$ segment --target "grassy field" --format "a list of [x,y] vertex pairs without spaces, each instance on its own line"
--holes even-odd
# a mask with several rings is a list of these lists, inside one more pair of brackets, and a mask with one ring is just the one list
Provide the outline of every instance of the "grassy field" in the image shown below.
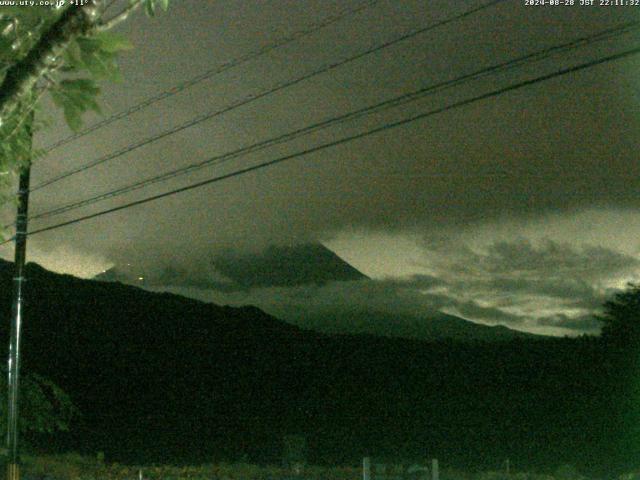
[[260,466],[249,464],[208,464],[197,466],[179,467],[167,465],[159,466],[133,466],[103,463],[95,459],[72,454],[61,456],[49,456],[25,457],[22,470],[24,478],[62,480],[138,480],[141,472],[143,479],[156,480],[206,480],[285,480],[289,479],[320,480],[360,480],[361,470],[354,468],[331,467],[333,468],[305,467],[303,475],[296,476],[291,470],[275,466]]
[[[249,464],[216,464],[182,467],[168,466],[130,466],[104,463],[97,459],[71,454],[60,456],[25,457],[22,469],[22,478],[26,480],[139,480],[141,473],[143,479],[154,480],[327,480],[362,480],[362,469],[353,467],[327,467],[307,466],[301,474],[296,475],[291,470],[275,466],[261,466]],[[559,468],[554,475],[545,475],[526,473],[513,473],[509,475],[498,472],[488,472],[475,474],[444,469],[440,475],[440,480],[586,480],[571,467],[565,466]],[[388,480],[393,477],[400,478],[398,469],[390,469]]]

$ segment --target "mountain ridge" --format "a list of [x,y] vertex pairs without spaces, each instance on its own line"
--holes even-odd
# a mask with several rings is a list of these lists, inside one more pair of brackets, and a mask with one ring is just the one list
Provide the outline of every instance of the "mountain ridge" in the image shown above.
[[[271,287],[289,288],[309,285],[322,286],[330,282],[349,282],[370,281],[372,280],[319,242],[289,246],[271,246],[258,253],[235,253],[231,250],[215,255],[209,268],[200,268],[198,272],[190,274],[169,265],[155,270],[132,264],[117,265],[95,276],[96,280],[117,282],[160,291],[174,287],[191,287],[228,293]],[[266,307],[270,314],[280,319],[303,328],[330,334],[367,334],[429,341],[450,338],[455,340],[480,341],[507,340],[518,337],[531,337],[535,334],[518,331],[505,326],[490,326],[440,312],[410,315],[376,310],[369,307],[348,307],[336,311],[326,308],[308,309],[300,314],[294,306],[272,309]]]
[[[368,453],[419,458],[427,451],[440,452],[450,465],[491,465],[507,457],[519,462],[553,462],[562,451],[588,458],[586,453],[568,447],[578,431],[607,431],[598,421],[583,426],[585,414],[595,418],[591,401],[577,409],[573,399],[588,398],[597,390],[597,376],[583,369],[599,356],[596,344],[565,339],[517,338],[502,342],[456,342],[450,339],[430,342],[366,335],[329,335],[302,329],[272,317],[256,307],[222,307],[168,293],[157,293],[122,284],[79,279],[72,276],[52,273],[34,264],[27,265],[22,348],[24,369],[50,378],[69,394],[83,414],[72,426],[71,432],[42,442],[41,448],[74,450],[92,455],[101,450],[108,460],[140,464],[164,462],[196,463],[245,459],[260,463],[277,463],[281,457],[283,436],[294,434],[307,438],[310,463],[352,464]],[[12,265],[0,261],[0,313],[9,319],[11,307]],[[546,432],[552,429],[554,441],[541,446],[529,432]],[[0,339],[6,355],[9,327],[6,321],[0,328]],[[487,438],[510,438],[509,444],[488,443]]]

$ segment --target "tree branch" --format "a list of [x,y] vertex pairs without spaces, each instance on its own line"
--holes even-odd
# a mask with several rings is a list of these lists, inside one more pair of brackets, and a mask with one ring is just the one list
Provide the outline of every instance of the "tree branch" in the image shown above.
[[42,37],[24,58],[9,68],[0,86],[0,125],[1,127],[16,110],[21,102],[30,93],[37,83],[55,64],[58,56],[62,54],[67,46],[75,37],[88,34],[96,25],[100,17],[98,7],[92,1],[81,7],[69,7]]
[[24,122],[35,109],[38,103],[41,99],[46,91],[46,88],[40,88],[36,95],[34,99],[30,102],[22,116],[18,121],[13,129],[6,137],[1,140],[4,142],[6,142],[12,139],[13,137],[24,123]]
[[113,28],[120,23],[126,20],[132,12],[133,13],[142,4],[142,0],[138,0],[131,3],[125,8],[117,14],[116,14],[110,19],[104,22],[99,23],[96,27],[96,30],[99,32],[107,31]]

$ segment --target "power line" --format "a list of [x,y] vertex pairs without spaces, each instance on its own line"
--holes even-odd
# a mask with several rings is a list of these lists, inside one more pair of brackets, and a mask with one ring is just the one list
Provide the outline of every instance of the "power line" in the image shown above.
[[274,87],[246,97],[224,108],[198,116],[182,124],[160,133],[137,142],[47,180],[31,188],[32,192],[53,184],[74,175],[85,171],[168,136],[179,132],[213,118],[290,87],[321,74],[330,71],[371,54],[375,53],[401,42],[436,28],[467,17],[506,0],[494,0],[481,6],[470,9],[460,14],[453,16],[430,25],[400,36],[370,48],[360,53],[326,65],[295,79],[281,83]]
[[[39,229],[28,233],[29,236],[60,228],[153,201],[238,176],[323,150],[372,135],[441,113],[486,99],[498,96],[511,91],[568,74],[580,71],[588,68],[635,55],[640,54],[640,46],[620,53],[587,62],[528,80],[519,82],[493,91],[451,104],[447,106],[421,113],[408,118],[381,126],[370,130],[329,142],[265,162],[179,188],[122,205]],[[4,241],[1,245],[9,241]]]
[[369,0],[365,4],[345,9],[334,15],[329,16],[321,21],[310,25],[306,28],[295,32],[283,38],[278,41],[257,49],[214,68],[201,73],[153,96],[146,99],[95,124],[54,143],[44,149],[42,154],[46,154],[57,148],[87,135],[118,120],[125,118],[147,107],[181,92],[203,81],[262,56],[277,49],[285,46],[299,39],[314,33],[351,15],[356,14],[377,4],[380,0]]
[[174,178],[208,166],[215,165],[262,150],[268,147],[283,143],[313,132],[367,115],[415,101],[426,96],[463,84],[470,81],[547,58],[551,55],[564,52],[599,41],[629,32],[640,27],[640,21],[626,23],[585,37],[579,38],[561,45],[549,47],[502,63],[481,69],[453,79],[424,87],[419,89],[370,106],[353,111],[282,135],[258,142],[248,146],[198,162],[149,178],[85,199],[69,203],[41,213],[31,216],[30,220],[41,219],[57,215],[131,192],[147,186]]

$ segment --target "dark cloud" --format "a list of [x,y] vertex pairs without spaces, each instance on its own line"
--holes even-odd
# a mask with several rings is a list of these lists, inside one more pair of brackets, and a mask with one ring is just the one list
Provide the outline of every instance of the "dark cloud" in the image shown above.
[[[609,289],[603,289],[601,283],[638,267],[638,262],[625,254],[591,246],[572,246],[547,240],[538,243],[516,240],[495,242],[477,251],[463,245],[449,244],[445,255],[443,245],[430,252],[440,261],[432,265],[432,273],[373,279],[362,275],[341,281],[336,272],[357,272],[336,256],[312,254],[321,247],[271,248],[258,255],[242,256],[238,254],[226,257],[227,269],[221,272],[227,276],[210,277],[209,282],[193,283],[194,275],[164,276],[154,282],[155,288],[170,289],[216,303],[240,305],[254,304],[281,318],[309,327],[318,327],[323,318],[336,329],[343,330],[351,323],[354,329],[389,333],[389,329],[407,332],[420,326],[421,319],[435,318],[447,313],[477,322],[493,325],[499,324],[543,333],[550,327],[554,333],[598,332],[597,326],[591,315],[602,304]],[[322,281],[301,274],[307,271],[305,265],[315,265],[311,271],[324,275]],[[323,258],[328,259],[323,270],[316,262]],[[280,265],[273,268],[261,269],[274,262]]]
[[449,307],[450,310],[465,318],[487,322],[491,324],[504,324],[514,326],[521,326],[527,321],[526,317],[521,316],[514,314],[510,314],[498,308],[482,306],[474,301],[456,301],[452,298]]
[[[148,275],[194,290],[213,287],[234,298],[273,304],[302,294],[312,305],[376,303],[406,311],[463,308],[471,318],[522,325],[524,317],[535,323],[534,302],[542,309],[592,308],[610,283],[638,271],[637,240],[640,229],[640,163],[637,158],[640,129],[637,56],[494,97],[392,130],[206,187],[32,238],[31,251],[63,269],[59,251],[71,251],[67,264],[83,255],[101,268],[110,265],[138,265]],[[528,8],[521,2],[505,2],[491,10],[441,28],[282,91],[33,194],[31,208],[35,213],[224,153],[434,83],[640,18],[640,9],[606,8]],[[199,115],[226,106],[396,36],[470,8],[478,2],[410,1],[377,3],[373,7],[188,90],[60,149],[33,167],[34,184]],[[210,2],[180,0],[169,13],[149,20],[141,16],[122,26],[137,48],[122,59],[124,83],[104,86],[105,112],[116,112],[158,92],[357,3],[338,0]],[[333,282],[336,272],[315,278],[317,264],[301,277],[284,267],[279,270],[260,256],[264,249],[318,243],[347,230],[404,235],[428,232],[443,239],[438,249],[425,248],[431,255],[423,277],[402,281]],[[480,80],[395,109],[191,174],[31,226],[37,228],[161,192],[350,135],[562,68],[628,48],[630,36],[624,35],[500,75]],[[37,135],[36,144],[45,146],[69,133],[55,113],[52,128]],[[531,223],[540,230],[496,235],[475,231]],[[545,242],[528,237],[544,237],[552,215],[561,218],[566,231]],[[572,225],[580,214],[593,209],[604,212],[605,221]],[[625,211],[634,222],[611,223],[616,213]],[[368,264],[375,267],[380,260],[372,254]],[[325,285],[298,288],[309,281]],[[484,242],[485,250],[474,247],[475,240]],[[210,271],[217,258],[218,272]],[[233,292],[238,284],[246,291]]]
[[492,279],[487,282],[487,286],[504,293],[541,295],[555,298],[568,300],[600,298],[595,287],[584,280],[579,280],[571,278],[551,278],[543,276],[538,278],[502,278]]
[[[459,225],[507,215],[524,216],[603,205],[637,206],[637,133],[640,128],[634,84],[636,60],[627,60],[488,100],[414,124],[220,184],[91,222],[47,237],[50,242],[66,241],[69,235],[89,250],[100,250],[119,262],[152,250],[156,257],[181,256],[198,263],[203,252],[238,247],[259,250],[270,244],[305,242],[351,226],[401,230],[415,226]],[[640,12],[575,8],[533,11],[520,4],[509,3],[376,54],[170,138],[34,196],[33,209],[38,210],[233,149],[432,82],[440,81],[499,61],[609,27]],[[374,43],[469,8],[472,2],[462,4],[440,1],[425,9],[422,2],[411,1],[396,5],[381,2],[365,12],[185,92],[56,152],[44,168],[34,168],[34,182],[145,136],[311,70],[328,61],[349,56]],[[171,14],[148,20],[141,17],[124,26],[137,48],[122,60],[125,83],[106,87],[107,112],[121,108],[155,92],[343,8],[344,2],[308,1],[302,9],[295,2],[206,4],[196,0],[185,0],[173,6]],[[126,197],[133,199],[257,161],[272,158],[479,93],[514,80],[556,69],[627,45],[623,37],[617,42],[604,43],[535,65],[516,74],[474,83],[356,124],[350,124],[214,169],[210,169]],[[61,127],[44,133],[43,143],[66,134]],[[549,33],[550,20],[556,27]]]
[[444,280],[431,275],[419,274],[415,274],[400,278],[390,278],[377,282],[390,288],[409,289],[413,289],[419,291],[429,290],[435,287],[447,285]]
[[394,329],[405,332],[412,330],[424,332],[428,330],[428,320],[435,318],[443,318],[443,312],[493,325],[500,323],[518,328],[522,326],[524,319],[495,308],[482,307],[473,302],[458,299],[454,296],[443,293],[430,292],[428,288],[444,286],[444,282],[430,277],[418,276],[404,280],[383,280],[365,279],[357,281],[335,281],[320,285],[289,287],[255,288],[244,292],[223,292],[219,290],[200,290],[196,292],[173,288],[172,290],[205,300],[236,305],[254,304],[279,317],[307,327],[320,328],[323,318],[331,328],[346,331],[350,324],[357,330],[390,334]]
[[488,238],[485,245],[477,244],[471,248],[472,239],[454,242],[426,241],[423,245],[428,254],[424,264],[425,268],[430,267],[435,277],[440,279],[446,287],[442,292],[449,300],[445,310],[472,320],[492,323],[497,322],[509,325],[524,325],[526,329],[538,326],[578,331],[582,329],[589,332],[597,331],[595,324],[589,319],[600,307],[609,294],[640,271],[640,262],[637,257],[621,251],[605,247],[556,241],[544,238],[538,241],[520,239],[492,241]]
[[586,315],[574,318],[561,314],[551,316],[538,318],[537,323],[543,326],[559,327],[563,329],[571,330],[583,333],[600,333],[601,323],[592,315]]
[[178,286],[170,290],[218,303],[238,305],[247,304],[257,305],[282,318],[297,318],[300,313],[311,313],[333,311],[371,311],[393,313],[403,316],[428,316],[436,314],[442,306],[451,302],[445,295],[422,293],[412,282],[384,281],[364,279],[353,281],[332,281],[322,285],[312,284],[289,287],[265,287],[242,291],[222,291],[214,289],[191,289]]
[[607,275],[637,268],[640,264],[640,260],[634,257],[599,246],[586,246],[578,249],[573,245],[557,243],[551,240],[547,240],[536,246],[526,239],[518,242],[501,241],[491,245],[487,253],[481,258],[484,270],[491,274],[515,277],[538,276],[542,273],[548,278],[555,279],[568,276],[573,277],[569,281],[579,288],[580,283]]

